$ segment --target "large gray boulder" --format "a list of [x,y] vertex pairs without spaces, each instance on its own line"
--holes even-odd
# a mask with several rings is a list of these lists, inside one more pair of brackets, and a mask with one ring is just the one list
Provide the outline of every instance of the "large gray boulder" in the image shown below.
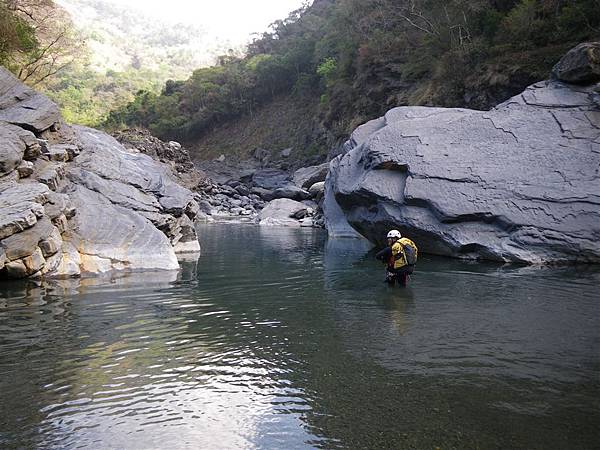
[[273,193],[273,198],[287,198],[300,201],[310,198],[310,193],[306,190],[292,184],[288,184],[277,189]]
[[582,43],[568,52],[554,67],[552,73],[555,78],[566,83],[583,84],[590,84],[594,82],[600,81],[600,42],[594,42],[590,43]]
[[79,276],[118,270],[175,269],[179,267],[176,254],[198,252],[200,248],[194,226],[199,209],[192,192],[177,183],[170,167],[134,149],[128,149],[103,132],[83,127],[56,126],[61,122],[56,107],[46,98],[23,86],[11,75],[0,68],[0,194],[0,278]]
[[325,210],[329,232],[334,235],[352,235],[351,228],[374,242],[381,242],[389,228],[397,228],[416,242],[421,250],[429,253],[457,257],[533,263],[560,262],[600,263],[600,110],[593,100],[592,86],[574,86],[555,81],[536,83],[517,96],[488,112],[471,110],[418,107],[401,107],[390,110],[384,117],[366,124],[354,133],[348,152],[332,161],[326,185]]
[[314,183],[326,181],[325,180],[329,167],[329,163],[324,163],[317,166],[312,166],[301,168],[295,171],[292,179],[294,184],[299,187],[306,190],[310,188]]
[[281,198],[270,201],[259,213],[259,224],[263,226],[286,226],[299,227],[301,224],[295,216],[302,212],[306,211],[309,208],[304,204],[297,201],[285,198]]

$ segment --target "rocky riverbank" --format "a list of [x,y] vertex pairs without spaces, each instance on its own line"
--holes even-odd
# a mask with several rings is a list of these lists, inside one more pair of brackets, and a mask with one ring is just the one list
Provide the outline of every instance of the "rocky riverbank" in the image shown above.
[[329,235],[362,235],[374,242],[381,242],[389,228],[397,228],[417,242],[421,250],[429,253],[462,258],[533,263],[576,262],[600,264],[600,82],[600,43],[581,44],[567,54],[555,67],[552,80],[538,83],[490,111],[420,107],[399,107],[357,129],[345,146],[347,152],[332,161],[326,185],[325,213]]
[[199,208],[192,192],[178,183],[169,167],[134,149],[128,149],[106,134],[86,127],[70,126],[64,123],[55,104],[21,83],[7,71],[0,68],[0,237],[0,277],[7,278],[73,276],[101,273],[116,270],[178,269],[176,253],[197,252],[201,249],[193,226]]
[[264,226],[276,225],[324,228],[324,219],[322,215],[322,206],[324,190],[324,181],[328,171],[328,163],[299,169],[293,172],[273,167],[265,167],[259,159],[252,159],[234,163],[223,160],[199,161],[198,165],[207,177],[196,187],[196,196],[201,212],[201,219],[207,221],[231,221],[254,222]]

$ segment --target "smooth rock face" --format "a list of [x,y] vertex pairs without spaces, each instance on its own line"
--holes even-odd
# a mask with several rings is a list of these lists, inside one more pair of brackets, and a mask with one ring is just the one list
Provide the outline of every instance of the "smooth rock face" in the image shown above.
[[83,186],[76,186],[69,195],[78,212],[73,219],[73,225],[77,235],[71,240],[81,255],[82,272],[94,273],[126,269],[177,269],[178,265],[175,253],[166,235],[153,226],[149,220],[132,210],[110,202],[106,197]]
[[[158,163],[148,155],[129,152],[113,138],[99,131],[83,127],[73,127],[84,150],[74,161],[66,176],[74,184],[68,191],[72,205],[78,211],[72,222],[77,234],[71,239],[81,256],[81,265],[84,272],[100,272],[125,269],[176,269],[178,265],[175,251],[180,240],[185,235],[187,246],[178,246],[183,251],[189,251],[193,247],[199,249],[194,229],[186,213],[199,210],[191,192],[174,182],[167,167]],[[97,211],[104,211],[100,216]]]
[[600,262],[600,110],[592,100],[592,87],[575,87],[555,81],[537,83],[490,112],[457,109],[405,107],[392,109],[382,118],[365,126],[369,131],[367,136],[359,131],[350,151],[332,161],[326,187],[325,211],[328,229],[332,235],[348,234],[348,223],[371,241],[381,242],[390,228],[396,228],[415,241],[422,251],[448,256],[534,263],[557,262]]
[[552,72],[554,77],[559,80],[569,83],[580,84],[589,84],[595,82],[600,81],[600,41],[593,43],[582,43],[568,52],[554,67]]
[[193,222],[200,211],[192,192],[176,183],[170,167],[136,151],[129,151],[106,133],[83,127],[61,127],[57,109],[49,100],[22,85],[0,67],[0,204],[0,278],[75,276],[118,270],[163,269],[169,270],[179,268],[175,252],[196,252],[200,250]]

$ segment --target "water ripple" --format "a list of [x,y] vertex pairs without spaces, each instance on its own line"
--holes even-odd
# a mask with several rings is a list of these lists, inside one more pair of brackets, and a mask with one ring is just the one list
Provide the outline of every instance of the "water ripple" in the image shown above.
[[350,244],[324,244],[321,236],[304,230],[258,230],[252,227],[229,230],[207,227],[202,257],[188,280],[142,278],[87,286],[16,285],[0,295],[0,446],[8,448],[125,448],[434,448],[445,443],[454,448],[560,448],[564,435],[579,449],[598,441],[595,425],[600,417],[596,401],[600,394],[600,324],[596,288],[599,277],[595,272],[579,275],[557,271],[505,271],[424,260],[409,289],[390,289],[381,282],[381,268]]

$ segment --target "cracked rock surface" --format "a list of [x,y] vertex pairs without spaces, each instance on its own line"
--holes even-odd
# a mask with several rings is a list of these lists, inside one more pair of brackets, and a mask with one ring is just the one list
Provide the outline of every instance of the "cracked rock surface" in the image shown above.
[[600,263],[600,108],[594,101],[594,86],[569,85],[556,80],[538,83],[490,111],[418,107],[401,107],[390,110],[387,114],[358,128],[346,145],[348,152],[332,160],[326,185],[325,210],[328,231],[332,235],[351,235],[357,232],[374,242],[381,242],[389,228],[396,228],[415,241],[423,252],[462,258],[534,263],[575,262]]
[[61,122],[57,107],[46,98],[25,86],[0,67],[0,278],[76,276],[119,270],[172,269],[179,268],[176,253],[200,251],[193,221],[200,209],[191,192],[177,183],[169,167],[134,149],[127,149],[105,133],[85,127],[70,127]]

